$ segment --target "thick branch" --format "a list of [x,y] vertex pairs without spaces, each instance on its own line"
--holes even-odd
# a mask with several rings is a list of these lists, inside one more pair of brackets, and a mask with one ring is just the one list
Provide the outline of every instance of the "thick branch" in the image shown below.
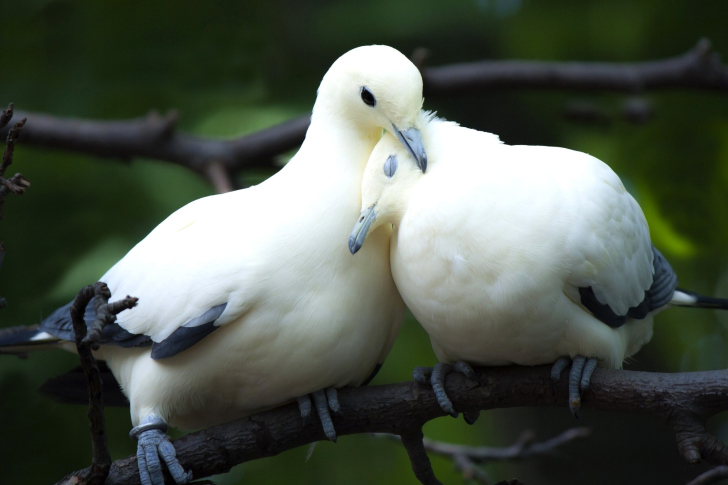
[[402,432],[400,436],[401,441],[407,452],[411,463],[414,474],[423,485],[443,485],[436,477],[433,472],[429,458],[423,442],[423,434],[421,428],[414,428]]
[[612,91],[633,93],[654,89],[680,88],[728,91],[728,67],[722,63],[719,55],[711,51],[711,43],[704,38],[691,50],[681,56],[655,61],[628,63],[568,62],[563,63],[532,61],[483,61],[422,69],[426,96],[502,88],[515,88]]
[[309,122],[309,116],[300,117],[261,131],[232,140],[207,139],[176,132],[177,115],[173,112],[163,116],[153,113],[144,118],[122,121],[97,121],[62,118],[44,114],[21,113],[33,121],[23,134],[23,142],[32,145],[125,160],[140,157],[151,158],[171,162],[188,168],[207,177],[207,166],[214,161],[232,173],[248,168],[259,166],[272,166],[272,158],[298,146],[303,141]]
[[[24,133],[23,142],[32,145],[125,160],[140,157],[152,158],[182,165],[213,181],[220,192],[233,186],[226,180],[227,174],[234,175],[242,169],[261,166],[272,167],[274,157],[298,146],[304,138],[310,117],[304,116],[234,140],[218,140],[201,138],[176,132],[176,112],[163,116],[153,113],[144,118],[122,121],[98,121],[69,119],[34,113],[22,113],[33,121]],[[728,69],[712,51],[708,40],[701,40],[694,49],[678,57],[654,61],[630,63],[505,61],[485,61],[428,68],[423,66],[426,56],[425,50],[417,50],[413,58],[423,74],[426,96],[450,95],[468,91],[506,88],[599,90],[604,91],[638,92],[650,89],[682,88],[728,91]],[[0,126],[0,137],[8,130]]]
[[[593,377],[591,389],[584,394],[584,409],[599,409],[653,416],[669,424],[673,423],[674,417],[689,414],[702,420],[728,408],[728,370],[721,371],[667,374],[597,369]],[[292,404],[230,423],[214,427],[182,437],[174,442],[181,463],[198,478],[226,472],[237,464],[277,454],[289,449],[326,439],[320,426],[313,422],[303,428],[297,406]],[[389,433],[401,435],[413,429],[420,429],[425,422],[444,415],[431,389],[412,382],[340,390],[340,403],[344,417],[333,417],[339,436],[360,433]],[[533,367],[506,367],[479,369],[483,387],[456,373],[448,377],[448,393],[458,411],[529,406],[557,406],[566,408],[567,385],[564,379],[558,384],[556,397],[550,391],[550,366]],[[105,484],[139,484],[136,457],[132,456],[115,462]],[[706,448],[702,460],[716,464],[728,464],[728,453]],[[692,440],[699,440],[705,432],[704,428],[692,430]]]

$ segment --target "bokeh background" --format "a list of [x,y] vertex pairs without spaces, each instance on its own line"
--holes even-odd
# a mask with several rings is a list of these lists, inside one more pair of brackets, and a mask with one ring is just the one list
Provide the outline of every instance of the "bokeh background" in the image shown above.
[[[180,130],[205,136],[234,137],[310,112],[321,76],[338,56],[357,45],[387,43],[409,55],[418,46],[430,49],[429,66],[483,59],[638,61],[673,56],[692,48],[701,37],[709,38],[718,52],[728,53],[727,2],[601,0],[593,1],[464,0],[459,2],[386,0],[364,1],[189,1],[0,0],[0,106],[13,101],[18,109],[87,118],[112,119],[142,116],[151,109],[181,111]],[[567,92],[500,90],[426,100],[425,107],[467,126],[499,134],[506,143],[562,146],[596,155],[614,168],[645,210],[654,241],[675,266],[682,286],[710,295],[728,296],[728,93],[673,90],[632,95]],[[143,158],[128,163],[26,147],[18,145],[13,170],[22,171],[33,184],[25,196],[8,200],[0,231],[7,253],[0,277],[0,292],[10,304],[0,312],[0,326],[34,324],[99,276],[170,213],[191,200],[214,193],[208,182],[178,166]],[[474,445],[508,445],[527,427],[543,439],[576,424],[593,427],[593,438],[567,446],[551,457],[485,467],[493,481],[516,477],[529,484],[586,483],[684,483],[706,468],[691,468],[679,458],[672,433],[664,424],[641,417],[585,410],[581,423],[564,409],[521,409],[486,412],[474,427],[446,417],[429,423],[424,431],[430,438]],[[86,409],[52,402],[35,391],[43,381],[77,365],[76,356],[60,352],[34,354],[28,359],[0,358],[0,483],[51,483],[91,462]],[[221,484],[416,483],[405,453],[399,444],[366,435],[341,438],[338,444],[320,443],[308,460],[306,448],[246,464],[215,480]],[[725,368],[728,364],[726,316],[715,312],[675,309],[657,316],[654,339],[625,368],[673,372]],[[389,358],[374,384],[407,380],[414,366],[436,361],[424,331],[409,317]],[[107,409],[111,452],[116,459],[135,452],[127,409]],[[626,102],[648,107],[652,114],[644,124],[629,123],[622,115]],[[433,457],[435,472],[447,484],[463,481],[447,459]],[[575,122],[564,115],[576,105],[601,113],[593,122]],[[728,436],[726,422],[720,418],[709,424],[725,440]],[[243,183],[255,183],[273,172],[243,173]]]

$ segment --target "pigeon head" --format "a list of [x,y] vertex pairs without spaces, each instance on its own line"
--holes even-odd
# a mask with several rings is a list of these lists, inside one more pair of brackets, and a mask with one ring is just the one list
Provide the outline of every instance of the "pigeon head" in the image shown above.
[[388,132],[381,139],[375,147],[366,165],[362,182],[362,211],[354,226],[349,239],[349,248],[352,254],[356,253],[362,246],[368,234],[382,224],[398,224],[406,211],[411,191],[419,180],[424,176],[422,172],[407,150],[396,136]]
[[380,137],[383,129],[394,134],[399,142],[415,160],[421,171],[426,171],[427,158],[416,123],[423,102],[422,93],[422,79],[419,71],[413,63],[397,50],[386,46],[376,45],[356,48],[346,53],[336,60],[324,77],[318,91],[317,101],[314,110],[314,118],[320,113],[333,113],[340,122],[352,124],[375,140]]

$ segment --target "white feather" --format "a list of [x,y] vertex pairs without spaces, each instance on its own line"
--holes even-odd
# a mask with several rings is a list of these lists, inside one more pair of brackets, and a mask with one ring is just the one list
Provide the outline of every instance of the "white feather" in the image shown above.
[[[581,305],[578,287],[591,286],[599,300],[621,315],[641,302],[652,281],[652,251],[647,224],[641,209],[607,165],[584,153],[553,147],[504,145],[494,136],[433,119],[421,131],[431,167],[422,175],[392,137],[384,137],[376,147],[365,171],[362,208],[376,204],[377,224],[396,224],[391,250],[393,276],[405,302],[429,334],[437,357],[444,362],[463,360],[478,365],[547,364],[562,356],[584,355],[600,359],[606,365],[617,367],[652,337],[652,317],[614,329],[598,320]],[[390,180],[380,167],[392,153],[400,157],[399,170]]]
[[[148,334],[156,343],[165,339],[179,327],[214,306],[228,303],[216,324],[221,327],[190,348],[170,358],[152,361],[149,349],[102,348],[109,365],[130,399],[133,424],[154,411],[172,425],[193,429],[237,418],[324,388],[360,384],[391,349],[405,310],[391,277],[388,252],[391,229],[383,228],[372,235],[371,247],[354,259],[346,248],[351,221],[359,212],[361,176],[367,159],[384,128],[391,129],[393,122],[402,129],[413,126],[422,103],[420,73],[400,52],[380,45],[352,50],[337,61],[322,82],[306,139],[297,155],[281,171],[257,187],[205,198],[183,207],[158,226],[103,277],[117,300],[129,294],[139,298],[138,307],[119,315],[119,324],[130,332]],[[365,105],[360,98],[360,87],[366,85],[377,98],[376,109]]]

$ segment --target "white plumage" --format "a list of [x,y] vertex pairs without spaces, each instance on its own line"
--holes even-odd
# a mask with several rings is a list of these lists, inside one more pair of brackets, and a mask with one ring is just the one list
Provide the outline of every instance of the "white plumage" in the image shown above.
[[[157,346],[185,326],[212,322],[194,320],[212,309],[225,308],[214,321],[215,331],[175,355],[154,360],[149,347],[124,348],[105,344],[98,353],[105,359],[130,400],[132,423],[163,427],[159,419],[182,428],[202,428],[289,402],[314,391],[360,385],[384,360],[394,343],[405,309],[392,279],[389,262],[390,229],[378,230],[361,256],[351,257],[345,244],[352,220],[359,214],[361,180],[364,166],[383,129],[408,133],[410,150],[418,149],[418,133],[412,129],[422,104],[422,81],[418,69],[401,53],[384,45],[354,49],[335,62],[320,85],[309,131],[298,153],[280,172],[256,187],[197,200],[172,214],[101,278],[113,293],[112,301],[131,295],[140,298],[137,307],[119,314],[118,325],[130,333],[148,335]],[[177,481],[187,481],[180,468],[173,473]],[[43,322],[51,334],[55,322]],[[147,460],[157,460],[146,447]],[[155,450],[160,438],[150,444]],[[140,468],[147,468],[140,457]]]
[[[152,360],[148,348],[140,351],[106,346],[102,352],[131,400],[133,424],[152,411],[160,415],[171,424],[185,428],[204,427],[275,406],[319,389],[360,384],[387,355],[398,332],[404,309],[388,268],[389,230],[378,231],[371,247],[361,259],[350,256],[344,243],[352,219],[359,211],[361,171],[383,128],[392,130],[392,122],[405,129],[413,125],[422,102],[420,73],[401,53],[382,45],[354,49],[340,58],[323,79],[306,139],[296,156],[277,174],[256,187],[197,200],[172,214],[102,277],[117,300],[129,294],[139,297],[139,306],[119,315],[118,324],[131,333],[149,335],[156,343],[164,340],[177,328],[216,305],[228,303],[215,324],[221,327],[189,349],[167,359]],[[379,108],[367,107],[360,99],[360,86],[367,86],[377,96]]]
[[[393,223],[395,229],[390,250],[394,280],[406,304],[428,333],[438,359],[444,363],[464,362],[475,365],[544,364],[565,357],[584,356],[597,359],[602,365],[619,369],[625,358],[635,353],[652,337],[652,309],[643,319],[631,319],[616,329],[600,320],[582,303],[580,289],[591,288],[596,299],[619,317],[640,304],[653,283],[653,251],[644,214],[615,173],[605,164],[590,155],[562,148],[504,145],[493,135],[464,128],[423,114],[422,138],[429,157],[429,169],[423,175],[392,136],[385,136],[374,149],[364,174],[361,220],[375,218],[368,230]],[[366,230],[359,222],[351,235],[355,250],[364,243]],[[398,170],[389,178],[393,157],[397,159]]]

